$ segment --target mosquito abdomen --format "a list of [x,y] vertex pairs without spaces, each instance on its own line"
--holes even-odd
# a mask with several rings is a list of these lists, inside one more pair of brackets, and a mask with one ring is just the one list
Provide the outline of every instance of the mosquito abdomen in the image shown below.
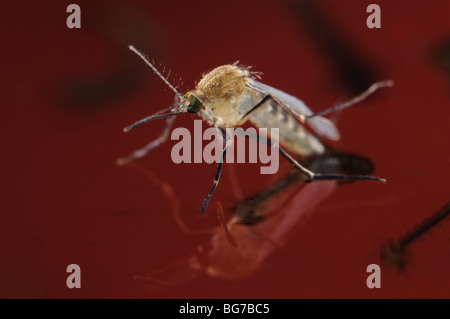
[[270,128],[279,128],[279,141],[282,146],[294,153],[302,156],[306,156],[324,153],[325,148],[319,140],[311,134],[291,115],[273,103],[267,103],[251,116],[249,120],[258,127],[267,128],[270,134]]

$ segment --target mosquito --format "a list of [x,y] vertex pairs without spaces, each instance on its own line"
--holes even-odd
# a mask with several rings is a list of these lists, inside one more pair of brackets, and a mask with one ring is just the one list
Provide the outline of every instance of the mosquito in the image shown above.
[[325,148],[318,136],[337,141],[340,137],[338,130],[332,122],[323,116],[327,114],[341,110],[361,101],[380,88],[393,86],[393,81],[384,81],[375,83],[361,94],[348,101],[314,114],[301,100],[282,91],[257,81],[259,73],[251,71],[249,67],[244,67],[234,64],[219,66],[203,76],[194,89],[182,95],[158,70],[144,55],[130,44],[129,49],[140,57],[167,86],[176,94],[176,102],[171,106],[142,119],[124,128],[125,133],[149,121],[159,119],[166,119],[166,124],[158,138],[127,156],[117,160],[117,164],[121,165],[142,157],[166,141],[174,121],[174,116],[186,113],[197,113],[204,121],[220,130],[224,139],[225,143],[214,177],[213,184],[202,205],[200,212],[204,213],[213,194],[219,182],[226,152],[233,139],[227,134],[226,129],[238,127],[249,121],[257,127],[270,128],[279,128],[279,145],[269,137],[263,141],[270,147],[277,149],[280,154],[306,177],[306,181],[343,179],[347,180],[371,180],[386,182],[385,178],[363,175],[348,175],[315,173],[303,166],[288,153],[288,151],[300,156],[306,156],[325,153]]

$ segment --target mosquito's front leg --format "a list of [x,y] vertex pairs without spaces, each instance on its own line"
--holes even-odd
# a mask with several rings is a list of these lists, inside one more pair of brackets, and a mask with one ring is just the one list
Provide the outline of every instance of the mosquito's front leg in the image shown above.
[[118,159],[116,160],[116,164],[118,165],[122,165],[130,162],[138,158],[140,158],[144,156],[153,149],[157,147],[166,141],[169,135],[170,128],[171,128],[174,122],[175,118],[174,117],[170,117],[166,120],[166,124],[161,133],[159,137],[148,144],[144,147],[135,151],[129,155]]
[[210,191],[204,201],[201,210],[202,214],[204,213],[212,195],[216,188],[219,182],[222,168],[225,158],[226,152],[228,148],[231,144],[232,140],[228,135],[224,129],[221,129],[221,131],[226,140],[226,144],[222,152],[221,160],[218,164],[215,175],[212,187],[211,187]]

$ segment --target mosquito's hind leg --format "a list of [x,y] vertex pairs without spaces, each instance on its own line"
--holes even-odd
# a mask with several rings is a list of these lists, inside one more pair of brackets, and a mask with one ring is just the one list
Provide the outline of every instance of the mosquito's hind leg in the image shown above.
[[377,82],[373,84],[366,90],[364,92],[348,101],[334,106],[317,113],[312,114],[308,115],[299,115],[303,118],[302,120],[316,117],[321,116],[341,110],[360,102],[365,99],[376,91],[380,88],[387,87],[391,87],[395,84],[392,80],[383,81]]
[[[382,182],[386,182],[386,179],[374,176],[360,175],[353,175],[331,174],[327,174],[315,173],[308,169],[303,166],[294,159],[284,150],[280,147],[278,147],[280,154],[292,164],[296,168],[302,172],[307,177],[306,181],[321,180],[338,180],[342,179],[347,180],[374,180]],[[278,146],[271,142],[273,148]]]
[[118,159],[116,160],[116,164],[118,165],[122,165],[130,162],[136,159],[140,158],[144,156],[153,149],[157,147],[166,141],[169,135],[170,128],[171,128],[173,124],[175,119],[174,117],[171,117],[166,120],[166,124],[161,133],[159,137],[148,144],[144,147],[135,151],[129,155]]
[[303,166],[290,155],[282,148],[276,143],[268,139],[259,137],[260,140],[264,141],[267,145],[271,147],[278,148],[279,153],[287,160],[297,169],[305,175],[307,179],[305,180],[306,182],[316,180],[337,180],[341,179],[348,180],[374,180],[382,182],[386,182],[386,179],[378,177],[373,176],[361,175],[353,175],[331,174],[327,174],[315,173]]
[[219,182],[222,168],[225,158],[226,152],[229,146],[231,145],[232,141],[226,133],[225,130],[221,129],[221,131],[226,140],[226,144],[222,152],[221,160],[218,164],[215,175],[212,187],[211,187],[210,191],[204,201],[201,210],[201,211],[203,215],[212,195],[216,188]]

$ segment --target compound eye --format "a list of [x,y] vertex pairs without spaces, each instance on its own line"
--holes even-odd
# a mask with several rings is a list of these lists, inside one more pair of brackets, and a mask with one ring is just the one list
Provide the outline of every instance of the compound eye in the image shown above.
[[190,113],[196,113],[200,111],[202,107],[202,103],[194,96],[191,96],[190,104],[188,106],[187,111]]

